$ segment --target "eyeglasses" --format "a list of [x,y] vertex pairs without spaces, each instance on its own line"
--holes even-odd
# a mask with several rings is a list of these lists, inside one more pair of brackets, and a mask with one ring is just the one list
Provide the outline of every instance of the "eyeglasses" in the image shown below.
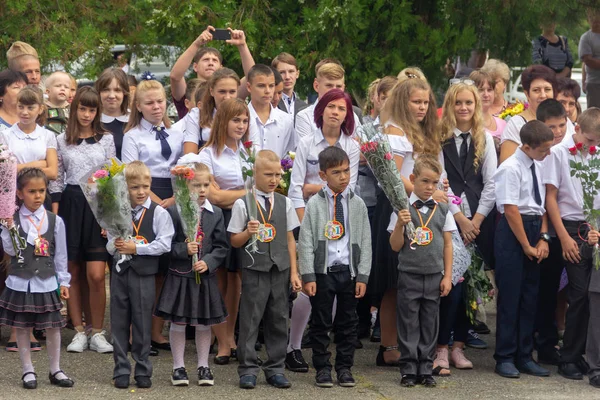
[[474,86],[475,84],[476,83],[472,80],[470,79],[466,79],[452,78],[454,79],[450,79],[449,82],[450,86],[451,86],[462,83],[468,85]]

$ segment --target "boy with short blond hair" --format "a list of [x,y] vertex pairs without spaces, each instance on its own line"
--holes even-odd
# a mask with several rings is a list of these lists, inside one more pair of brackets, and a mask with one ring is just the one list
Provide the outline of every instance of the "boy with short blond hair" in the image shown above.
[[62,71],[57,71],[48,76],[45,81],[45,92],[47,96],[46,107],[47,105],[47,119],[46,128],[58,135],[65,132],[69,117],[70,110],[68,101],[71,90],[71,77],[66,73]]

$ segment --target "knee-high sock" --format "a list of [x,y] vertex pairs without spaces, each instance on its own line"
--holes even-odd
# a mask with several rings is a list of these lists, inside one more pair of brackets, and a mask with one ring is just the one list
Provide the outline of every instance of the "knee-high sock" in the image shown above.
[[198,325],[196,328],[196,332],[195,339],[198,361],[198,367],[208,367],[208,360],[210,348],[211,340],[211,331],[209,326],[202,325]]
[[186,340],[185,335],[186,325],[179,325],[171,322],[170,331],[170,338],[171,350],[173,358],[173,369],[185,367],[184,359],[185,343]]
[[[34,371],[33,365],[31,360],[30,339],[30,329],[15,328],[17,344],[22,365],[23,374]],[[35,380],[35,375],[30,374],[23,378],[26,382],[30,381]]]
[[292,314],[290,324],[290,334],[287,352],[292,352],[290,351],[301,349],[302,336],[310,318],[311,306],[308,296],[302,292],[300,292],[297,298],[294,302],[292,310]]
[[[47,351],[49,359],[49,365],[50,373],[53,374],[61,370],[60,367],[60,357],[61,339],[61,335],[60,328],[50,328],[46,330],[46,343]],[[58,379],[65,379],[68,377],[62,372],[54,376]]]

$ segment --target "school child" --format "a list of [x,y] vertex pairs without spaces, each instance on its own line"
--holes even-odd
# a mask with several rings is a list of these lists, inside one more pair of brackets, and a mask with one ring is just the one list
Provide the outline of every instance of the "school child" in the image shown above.
[[[211,333],[210,326],[224,322],[227,315],[224,302],[219,291],[215,271],[221,266],[227,255],[229,249],[222,210],[211,204],[207,198],[210,191],[211,181],[210,171],[206,165],[199,163],[189,164],[194,172],[194,177],[188,184],[190,190],[197,193],[201,213],[195,240],[187,241],[183,229],[180,215],[175,205],[168,209],[174,221],[175,231],[171,248],[171,265],[154,314],[171,321],[170,333],[171,351],[173,355],[173,370],[171,381],[174,386],[188,386],[189,380],[184,363],[184,354],[187,326],[194,327],[198,362],[197,366],[198,386],[214,386],[214,378],[208,363],[208,359],[211,342]],[[191,257],[198,254],[198,261],[193,265]],[[196,273],[201,274],[200,283],[196,281]]]
[[[586,356],[589,364],[589,368],[588,372],[589,382],[593,387],[600,388],[600,319],[597,311],[600,306],[600,271],[593,269],[591,272],[589,291],[589,306],[591,311],[588,326],[586,348]],[[590,253],[591,248],[598,245],[600,234],[598,231],[590,230],[587,243],[588,247],[587,252]]]
[[285,52],[282,52],[273,59],[271,65],[272,68],[279,72],[283,81],[283,93],[282,97],[275,107],[277,107],[293,116],[295,121],[297,113],[307,107],[307,103],[300,99],[298,95],[294,90],[296,82],[299,77],[300,72],[298,66],[296,58],[290,54]]
[[101,121],[104,128],[108,131],[112,133],[115,144],[117,158],[121,159],[122,146],[125,127],[129,119],[129,108],[130,98],[129,87],[126,75],[121,68],[109,68],[104,70],[96,82],[95,87],[100,95],[102,106],[102,110]]
[[46,104],[47,106],[47,117],[46,128],[52,131],[57,135],[65,132],[67,123],[69,118],[70,106],[68,99],[70,95],[71,87],[71,78],[66,72],[58,71],[51,74],[45,81],[46,93],[48,97]]
[[[61,328],[65,326],[65,321],[60,312],[62,305],[61,300],[69,299],[70,275],[67,271],[67,255],[65,226],[62,219],[44,208],[43,203],[47,188],[48,180],[40,168],[27,168],[20,170],[17,179],[17,194],[22,204],[7,227],[2,227],[1,237],[5,253],[11,257],[5,289],[0,297],[0,324],[16,328],[16,338],[19,349],[23,374],[22,379],[24,389],[35,389],[37,385],[37,377],[31,360],[30,333],[31,328],[46,330],[46,342],[50,366],[49,379],[51,384],[63,387],[72,387],[74,383],[60,368]],[[21,253],[24,262],[21,264],[14,249],[9,232],[6,228],[14,225],[19,226],[19,235],[27,241],[27,246]]]
[[[560,144],[555,146],[544,165],[543,181],[546,185],[547,211],[561,246],[569,282],[567,293],[568,308],[566,316],[566,326],[560,356],[558,373],[568,379],[582,380],[589,367],[582,357],[585,351],[588,326],[590,315],[588,292],[591,272],[593,268],[591,253],[582,253],[580,249],[589,228],[583,212],[583,191],[580,181],[571,175],[570,160],[588,164],[593,157],[588,152],[591,146],[598,146],[600,142],[600,109],[590,108],[579,116],[575,134],[571,137],[566,137]],[[571,154],[569,149],[583,147],[584,156]],[[599,196],[594,199],[594,208],[598,207]]]
[[[319,155],[319,176],[328,184],[307,202],[298,243],[299,255],[299,268],[304,286],[304,290],[310,298],[312,313],[309,335],[313,339],[312,360],[316,371],[316,385],[320,387],[333,387],[329,348],[330,340],[329,334],[332,328],[335,336],[336,350],[335,368],[339,386],[352,387],[356,384],[351,372],[353,364],[358,321],[356,310],[357,301],[365,295],[366,287],[369,278],[371,262],[371,233],[367,210],[362,200],[354,194],[350,187],[350,162],[347,153],[338,147],[333,146],[325,148]],[[333,302],[337,296],[336,318],[332,319]]]
[[254,172],[256,191],[254,200],[259,211],[259,220],[249,219],[246,199],[238,199],[234,204],[228,230],[232,235],[231,240],[232,246],[238,248],[247,246],[253,235],[257,235],[258,252],[251,254],[243,252],[241,257],[242,279],[242,292],[240,310],[240,324],[238,346],[240,388],[251,389],[255,387],[259,369],[255,347],[260,323],[264,318],[264,335],[268,358],[262,365],[268,384],[278,388],[289,388],[291,384],[284,375],[284,364],[286,356],[288,319],[289,309],[288,301],[290,282],[295,291],[300,291],[301,285],[296,264],[296,246],[293,230],[300,225],[291,200],[273,191],[278,187],[281,176],[280,159],[275,152],[268,150],[258,151]]
[[278,71],[272,67],[271,68],[271,69],[275,78],[275,86],[272,100],[271,101],[271,105],[276,108],[277,108],[282,98],[283,94],[283,79]]
[[120,262],[116,256],[111,269],[110,292],[111,296],[110,311],[115,363],[113,376],[115,388],[128,388],[130,379],[131,367],[127,354],[130,346],[131,355],[136,362],[134,377],[138,388],[151,388],[152,365],[149,359],[151,343],[152,306],[155,299],[155,275],[159,268],[159,256],[169,252],[174,231],[173,224],[168,212],[150,199],[151,176],[148,167],[138,160],[128,164],[124,172],[128,188],[132,211],[132,222],[135,239],[127,239],[108,236],[107,250],[113,257],[117,254],[130,255],[130,259]]
[[[84,87],[78,90],[72,104],[73,116],[70,120],[66,132],[57,137],[58,167],[58,177],[50,186],[53,202],[53,209],[58,208],[58,214],[64,221],[66,226],[69,269],[72,278],[71,282],[70,297],[67,303],[70,317],[76,332],[66,351],[82,353],[88,346],[88,335],[84,331],[82,319],[82,304],[86,314],[86,327],[91,326],[89,348],[100,353],[109,353],[113,351],[113,347],[106,338],[103,328],[106,300],[105,275],[105,266],[110,257],[105,247],[106,241],[79,185],[85,174],[94,166],[102,165],[115,156],[115,148],[112,136],[103,130],[100,123],[101,103],[99,94],[92,87]],[[87,281],[90,290],[82,289],[83,280]]]
[[[398,346],[401,355],[400,360],[401,386],[410,387],[420,384],[432,388],[436,383],[432,375],[433,359],[435,353],[439,323],[438,318],[440,298],[448,295],[452,287],[452,244],[451,231],[456,230],[455,223],[446,203],[437,203],[432,197],[438,186],[443,168],[435,156],[423,154],[416,160],[410,180],[414,187],[409,199],[410,210],[402,210],[392,216],[388,228],[392,250],[398,252],[397,314]],[[411,220],[416,228],[415,238],[409,238],[404,228]]]
[[188,110],[187,114],[173,125],[173,128],[182,131],[184,136],[184,153],[185,155],[186,139],[190,140],[195,144],[199,145],[197,138],[199,137],[200,121],[200,110],[202,106],[202,98],[207,89],[208,83],[206,82],[202,82],[196,79],[193,79],[188,82],[188,87],[186,91],[185,103]]
[[251,97],[251,100],[248,106],[250,113],[250,139],[258,149],[272,150],[281,158],[295,149],[294,134],[294,125],[292,117],[285,112],[273,107],[271,103],[275,87],[275,80],[273,72],[270,67],[262,64],[256,64],[249,70],[248,77],[247,87]]
[[497,316],[496,349],[494,356],[496,363],[495,372],[502,377],[511,378],[518,378],[521,372],[536,376],[549,376],[550,372],[537,364],[532,358],[534,325],[540,279],[540,264],[548,255],[548,247],[547,218],[545,214],[545,199],[546,189],[542,184],[542,168],[540,163],[549,154],[553,141],[552,131],[540,121],[534,120],[527,123],[521,128],[520,137],[521,145],[514,154],[501,164],[494,176],[497,209],[502,215],[495,234],[495,256],[497,261],[495,274],[498,291],[497,306]]

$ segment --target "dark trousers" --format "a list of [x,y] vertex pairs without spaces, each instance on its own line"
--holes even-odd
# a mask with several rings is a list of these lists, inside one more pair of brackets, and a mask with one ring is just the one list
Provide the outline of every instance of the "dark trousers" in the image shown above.
[[537,333],[535,340],[535,344],[538,352],[552,352],[559,341],[559,337],[556,322],[557,297],[562,271],[565,265],[565,262],[562,256],[562,248],[558,238],[553,238],[549,248],[549,257],[541,263],[540,285],[539,290],[535,329]]
[[[592,268],[592,254],[588,251],[580,252],[581,262],[574,264],[566,262],[566,267],[569,283],[567,290],[567,299],[569,306],[567,310],[566,317],[565,331],[563,340],[564,344],[561,350],[561,362],[570,363],[577,362],[584,353],[586,345],[586,335],[588,330],[589,310],[588,290]],[[581,249],[583,242],[579,237],[579,233],[583,237],[587,237],[587,227],[580,225],[586,222],[563,221],[566,229],[570,236],[578,243]]]
[[120,274],[113,270],[111,274],[110,287],[110,308],[111,328],[114,348],[113,355],[115,365],[113,377],[131,374],[131,365],[127,355],[129,345],[130,331],[131,325],[131,354],[136,363],[134,376],[152,376],[152,365],[149,359],[151,344],[151,332],[153,305],[155,300],[155,275],[138,275],[132,268],[128,268]]
[[[313,341],[312,354],[313,366],[318,371],[325,369],[331,371],[332,367],[330,361],[331,353],[328,348],[330,343],[329,333],[333,328],[336,344],[336,350],[335,371],[350,369],[353,365],[355,348],[354,344],[357,339],[357,328],[358,318],[356,312],[357,299],[355,297],[355,281],[352,277],[349,270],[338,272],[329,272],[325,274],[316,274],[316,294],[310,300],[312,308],[311,321],[309,329],[309,335]],[[337,295],[336,319],[332,322],[332,314],[333,302]]]
[[437,343],[440,345],[448,345],[453,330],[454,333],[454,341],[466,343],[468,332],[470,326],[470,322],[466,312],[465,293],[465,282],[460,282],[455,285],[447,296],[440,299],[439,333]]
[[[495,253],[497,261],[495,276],[498,289],[497,313],[496,350],[494,357],[497,362],[514,362],[518,364],[524,364],[532,359],[534,326],[540,278],[540,266],[535,259],[531,261],[524,253],[522,247],[513,233],[505,216],[502,216],[496,231],[496,240]],[[530,244],[534,247],[539,240],[542,222],[541,217],[522,216],[524,229]]]
[[494,208],[483,221],[480,227],[480,234],[476,237],[475,242],[485,265],[486,270],[491,270],[495,269],[495,264],[496,264],[494,252],[495,242],[495,232],[497,212],[495,208]]
[[438,273],[426,275],[416,274],[400,271],[397,286],[397,317],[398,349],[401,355],[400,360],[400,371],[402,375],[410,374],[415,375],[431,375],[439,328],[440,283],[442,279],[442,274]]
[[597,310],[600,310],[600,293],[596,292],[589,292],[589,304],[591,310],[595,310],[595,315],[591,316],[589,321],[587,335],[588,338],[586,348],[586,357],[590,367],[588,375],[590,379],[596,376],[600,375],[600,317]]
[[264,338],[268,358],[261,367],[267,378],[277,374],[283,374],[287,348],[289,311],[288,305],[290,274],[290,270],[279,271],[275,264],[269,272],[257,271],[245,268],[242,271],[242,290],[239,314],[239,327],[238,350],[239,363],[238,372],[239,376],[248,375],[257,376],[260,370],[257,361],[255,346],[258,336],[260,323],[264,318]]

